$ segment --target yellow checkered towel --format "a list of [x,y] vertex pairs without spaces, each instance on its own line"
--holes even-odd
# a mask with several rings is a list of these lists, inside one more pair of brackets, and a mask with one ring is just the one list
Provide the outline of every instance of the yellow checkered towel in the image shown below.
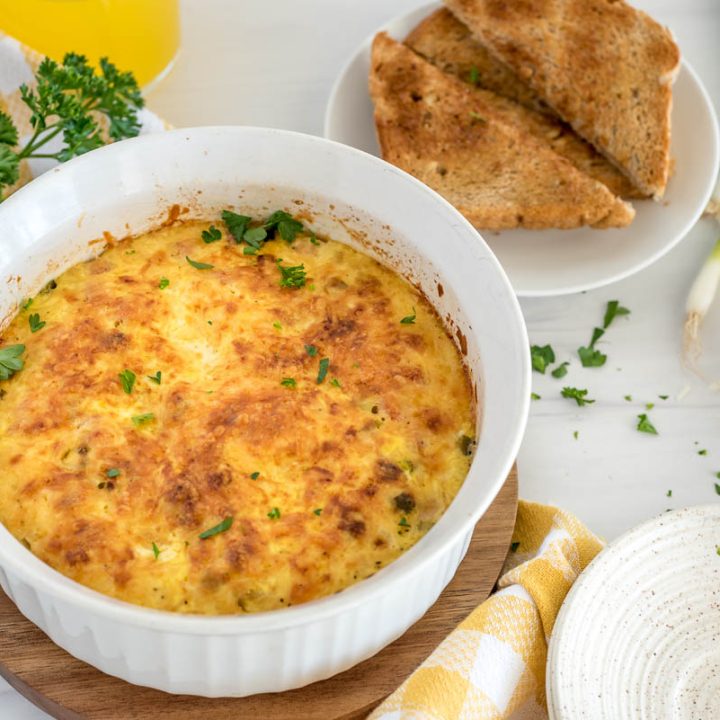
[[520,501],[511,551],[498,584],[500,589],[471,613],[436,649],[405,682],[372,713],[368,720],[537,720],[547,718],[545,687],[545,670],[548,642],[558,611],[573,582],[603,546],[600,540],[570,514],[549,506]]
[[[23,84],[33,85],[35,73],[44,56],[0,31],[0,110],[10,115],[19,131],[20,146],[24,146],[32,134],[30,119],[31,111],[21,99],[19,87]],[[20,178],[14,186],[5,189],[4,194],[8,196],[11,192],[56,164],[55,160],[42,159],[22,160],[20,167]],[[170,127],[155,114],[145,108],[139,111],[138,116],[141,126],[141,134],[163,130]],[[62,147],[62,139],[58,137],[47,144],[47,152],[55,152]]]

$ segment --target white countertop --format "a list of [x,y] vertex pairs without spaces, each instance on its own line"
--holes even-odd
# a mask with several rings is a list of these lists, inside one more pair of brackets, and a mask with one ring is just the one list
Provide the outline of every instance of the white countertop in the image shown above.
[[[676,249],[646,272],[604,289],[557,299],[522,300],[532,343],[553,345],[559,360],[573,360],[570,371],[563,381],[533,373],[534,389],[543,399],[532,403],[530,422],[519,460],[521,498],[559,505],[577,514],[593,531],[608,539],[668,508],[720,501],[714,487],[720,467],[720,395],[682,368],[680,358],[685,296],[696,272],[720,231],[720,225],[703,219]],[[425,0],[305,0],[301,3],[288,0],[182,0],[183,46],[172,71],[147,97],[149,106],[176,126],[219,124],[264,125],[321,134],[325,106],[334,78],[357,45],[381,23],[420,4]],[[672,29],[687,60],[695,67],[715,104],[720,109],[720,2],[715,0],[633,0],[635,4]],[[633,311],[629,318],[618,318],[602,340],[609,360],[602,369],[584,369],[578,363],[575,349],[588,343],[593,326],[601,322],[607,300],[616,299]],[[720,298],[706,321],[703,369],[715,380],[720,380]],[[47,717],[0,680],[0,719],[35,720]],[[581,409],[558,394],[564,384],[588,389],[596,404]],[[646,411],[660,433],[657,437],[635,431],[636,415]],[[644,409],[647,402],[656,404],[650,412]]]

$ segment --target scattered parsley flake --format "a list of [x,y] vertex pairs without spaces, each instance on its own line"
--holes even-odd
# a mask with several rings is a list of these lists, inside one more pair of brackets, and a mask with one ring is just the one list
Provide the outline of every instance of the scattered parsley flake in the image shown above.
[[534,400],[540,400],[541,398],[542,397],[538,394],[534,392],[532,392],[531,395],[531,399]]
[[218,241],[222,239],[222,234],[220,230],[213,225],[210,225],[209,229],[202,231],[201,236],[204,243],[208,244],[213,243]]
[[520,541],[515,541],[511,543],[510,547],[510,551],[514,553],[517,552],[518,549],[520,545]]
[[632,396],[630,395],[625,395],[624,398],[627,402],[632,402]]
[[549,344],[544,346],[533,345],[530,349],[531,355],[532,369],[542,374],[545,374],[546,368],[551,364],[555,362],[555,352]]
[[670,397],[667,395],[658,395],[659,399],[664,400],[666,400]]
[[317,347],[314,345],[305,345],[305,350],[310,357],[314,357],[317,355],[318,351]]
[[[720,483],[715,483],[714,485],[716,494],[719,495],[720,495]],[[720,477],[720,473],[718,473],[718,477]]]
[[280,518],[281,516],[281,512],[279,508],[278,507],[274,507],[267,513],[267,517],[271,519],[272,520],[276,520]]
[[149,423],[155,420],[155,416],[154,413],[146,413],[133,416],[131,418],[132,423],[137,427],[139,427]]
[[402,318],[400,321],[401,324],[415,324],[416,318],[416,310],[414,306],[412,309],[412,315],[408,315]]
[[569,361],[565,361],[557,366],[551,373],[552,376],[557,379],[560,379],[566,376],[567,372],[567,368],[569,365]]
[[700,449],[697,454],[701,456],[706,456],[708,453],[707,449]]
[[169,278],[163,277],[160,280],[158,285],[159,289],[166,289],[170,284]]
[[228,530],[232,526],[233,522],[233,516],[229,516],[224,518],[221,522],[205,531],[200,534],[199,538],[203,540],[207,539],[215,535],[219,534]]
[[154,556],[155,560],[157,560],[161,552],[161,550],[160,550],[155,542],[153,542],[152,545],[152,549]]
[[322,513],[322,508],[317,508],[313,510],[313,512],[316,516],[320,516]]
[[469,82],[473,85],[477,85],[479,82],[479,71],[478,67],[473,65],[470,70],[469,75]]
[[46,322],[40,320],[40,316],[37,312],[29,315],[29,326],[32,333],[34,333],[40,330],[46,326]]
[[251,473],[249,477],[253,480],[257,480],[259,478],[260,474],[260,472],[258,471],[254,471],[256,472]]
[[647,415],[643,413],[637,416],[638,419],[637,428],[638,431],[650,434],[659,435],[656,429],[650,421]]
[[647,410],[651,410],[655,407],[654,403],[646,403],[645,407],[646,407]]
[[296,388],[297,384],[296,380],[294,378],[286,377],[281,380],[280,384],[285,387],[291,389],[292,389]]
[[579,437],[579,430],[578,432],[577,430],[573,432],[573,436],[576,441]]
[[206,270],[213,269],[214,265],[206,263],[195,261],[190,258],[186,255],[186,260],[190,265],[196,269],[201,270]]
[[340,382],[337,378],[332,378],[332,380],[330,382],[331,385],[338,388],[341,388],[342,386]]
[[34,301],[33,298],[28,299],[22,303],[21,307],[23,311],[27,311],[32,305]]
[[668,497],[672,497],[672,489],[668,489],[666,495]]
[[400,520],[398,524],[401,527],[406,528],[410,528],[411,526],[406,517],[404,515]]
[[588,390],[586,389],[580,389],[572,387],[564,387],[561,392],[562,397],[575,400],[578,406],[582,406],[596,402],[594,401],[596,400],[587,398]]
[[282,330],[282,326],[280,322],[277,321],[273,323],[273,327],[278,330]]
[[325,380],[328,370],[330,361],[329,358],[322,358],[319,363],[319,369],[317,377],[317,384],[321,384]]
[[24,362],[20,357],[25,350],[25,345],[18,344],[0,348],[0,380],[7,380],[17,372],[23,368]]
[[620,305],[618,300],[612,300],[608,302],[604,317],[603,326],[606,330],[617,316],[625,316],[630,314],[630,310]]
[[118,477],[121,473],[120,469],[116,468],[111,468],[106,471],[106,476],[109,478],[114,478]]
[[283,287],[297,289],[303,287],[306,282],[306,272],[303,264],[295,266],[282,266],[279,259],[276,264],[281,275],[280,286]]
[[162,380],[162,373],[161,371],[157,371],[155,375],[152,375],[146,376],[149,380],[157,384],[158,385],[160,385]]
[[123,391],[127,394],[131,394],[132,392],[136,377],[135,373],[128,369],[126,369],[118,374]]
[[483,124],[487,122],[485,118],[478,113],[474,111],[470,111],[469,116],[472,122],[475,123],[481,123]]

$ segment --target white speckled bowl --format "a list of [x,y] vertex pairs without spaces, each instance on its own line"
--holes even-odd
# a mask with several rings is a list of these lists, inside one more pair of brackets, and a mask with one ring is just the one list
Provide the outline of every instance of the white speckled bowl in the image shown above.
[[548,707],[551,720],[715,720],[720,717],[720,504],[689,508],[662,515],[626,533],[597,556],[571,589],[555,624],[548,655],[547,676]]
[[371,656],[400,635],[426,612],[452,577],[466,550],[475,524],[497,494],[516,456],[527,418],[530,390],[529,348],[520,309],[505,274],[480,236],[444,199],[408,175],[368,154],[319,138],[270,129],[219,127],[181,130],[129,140],[94,151],[48,172],[0,204],[0,318],[8,318],[21,300],[68,267],[99,252],[103,243],[88,245],[106,231],[117,237],[144,231],[164,217],[170,204],[187,205],[190,216],[207,217],[232,204],[258,213],[300,200],[314,209],[313,228],[362,249],[417,283],[467,348],[466,358],[480,400],[479,443],[468,477],[452,505],[428,535],[390,566],[339,594],[291,608],[245,616],[203,617],[156,611],[117,601],[77,584],[41,562],[0,526],[0,582],[21,612],[70,653],[104,671],[134,683],[172,692],[214,696],[237,696],[285,690],[328,677]]

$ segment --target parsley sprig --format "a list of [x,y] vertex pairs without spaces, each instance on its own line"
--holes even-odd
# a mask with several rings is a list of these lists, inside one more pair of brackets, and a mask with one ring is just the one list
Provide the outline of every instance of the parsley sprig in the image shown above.
[[561,392],[562,397],[575,400],[578,406],[582,406],[594,403],[596,400],[587,398],[588,390],[586,389],[580,389],[573,387],[564,387]]
[[18,344],[0,348],[0,380],[7,380],[17,372],[23,368],[25,362],[20,357],[25,350],[25,345]]
[[[9,114],[0,111],[0,191],[18,180],[20,163],[23,159],[48,158],[62,162],[101,146],[105,143],[105,136],[99,120],[102,116],[107,122],[107,136],[113,141],[136,136],[141,128],[136,112],[144,105],[136,80],[130,72],[121,72],[106,58],[100,59],[100,71],[97,75],[83,55],[68,53],[60,64],[48,58],[43,60],[36,73],[36,86],[31,88],[24,84],[20,87],[21,99],[29,109],[33,134],[24,146],[18,149],[19,134]],[[56,152],[42,152],[44,146],[60,134],[64,145]]]
[[296,266],[282,266],[279,258],[276,263],[281,275],[280,284],[281,287],[297,289],[303,287],[306,283],[306,272],[303,264]]

